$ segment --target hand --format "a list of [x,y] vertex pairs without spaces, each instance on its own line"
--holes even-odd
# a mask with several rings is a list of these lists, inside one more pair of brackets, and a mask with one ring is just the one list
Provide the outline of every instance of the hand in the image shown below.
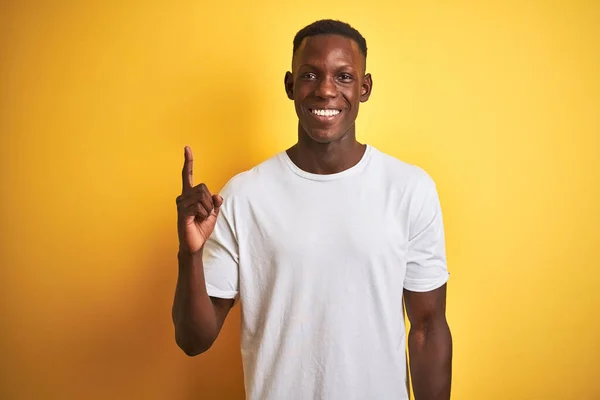
[[176,198],[178,217],[178,232],[180,248],[193,254],[201,250],[213,231],[215,226],[220,207],[224,200],[218,195],[212,195],[204,183],[193,187],[193,155],[190,147],[186,146],[184,150],[184,164],[182,172],[182,194]]

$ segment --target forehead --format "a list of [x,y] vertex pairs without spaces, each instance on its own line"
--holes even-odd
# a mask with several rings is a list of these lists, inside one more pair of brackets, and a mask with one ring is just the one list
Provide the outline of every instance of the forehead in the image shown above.
[[363,63],[364,57],[360,51],[358,45],[354,40],[338,35],[318,35],[305,38],[295,53],[293,61],[293,67],[304,64],[308,64],[318,66],[325,66],[334,63],[342,63],[349,64],[358,69]]

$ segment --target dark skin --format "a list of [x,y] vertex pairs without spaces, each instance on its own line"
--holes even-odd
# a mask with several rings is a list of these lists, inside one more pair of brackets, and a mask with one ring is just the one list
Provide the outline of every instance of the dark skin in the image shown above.
[[428,292],[412,292],[404,289],[404,300],[410,325],[408,340],[410,366],[413,388],[416,400],[450,400],[452,365],[452,336],[446,318],[446,284],[439,288]]
[[[298,142],[287,151],[291,159],[303,170],[319,174],[328,174],[340,172],[355,165],[363,156],[366,146],[356,141],[355,123],[360,103],[369,100],[372,87],[372,79],[370,74],[365,74],[365,58],[360,51],[358,45],[353,40],[337,35],[320,35],[306,38],[296,52],[292,61],[292,71],[286,73],[284,81],[288,98],[294,101],[296,112],[299,120],[298,127]],[[311,111],[324,109],[340,111],[339,115],[323,122]]]
[[[356,140],[355,121],[357,117],[360,103],[368,101],[372,88],[372,76],[365,71],[366,61],[357,44],[353,40],[337,35],[322,35],[306,38],[295,54],[292,64],[292,71],[286,73],[284,82],[287,95],[294,103],[299,120],[298,129],[298,143],[287,150],[289,156],[302,170],[318,174],[330,174],[345,170],[356,164],[364,153],[365,147]],[[421,293],[404,290],[404,300],[411,327],[408,340],[412,381],[416,400],[446,400],[450,398],[451,378],[452,340],[445,314],[446,289],[446,285],[432,291]],[[313,117],[312,109],[332,109],[341,111],[333,120],[321,121]]]
[[176,344],[189,356],[195,356],[208,350],[216,339],[230,310],[234,304],[234,300],[209,297],[206,288],[202,256],[204,245],[214,228],[223,200],[220,196],[211,194],[205,184],[193,185],[193,156],[190,148],[186,147],[184,153],[184,163],[182,171],[182,194],[176,198],[177,210],[177,223],[179,243],[178,261],[179,271],[172,311],[172,319],[174,324]]
[[[305,39],[293,57],[292,71],[286,73],[284,81],[288,98],[293,100],[298,118],[298,142],[286,151],[293,162],[303,170],[318,174],[330,174],[343,171],[355,165],[363,156],[366,146],[356,140],[355,122],[360,103],[368,101],[372,87],[372,77],[365,72],[365,58],[353,40],[337,35],[320,35]],[[205,185],[192,186],[193,159],[190,148],[186,148],[184,165],[182,173],[183,183],[182,195],[177,198],[180,247],[179,256],[179,275],[173,309],[173,317],[178,345],[190,356],[199,354],[209,349],[216,339],[234,302],[230,299],[210,298],[206,292],[202,261],[202,250],[207,237],[212,232],[222,199],[210,193]],[[446,285],[435,290],[421,293],[404,290],[404,301],[411,326],[408,339],[411,377],[416,400],[446,400],[450,399],[452,346],[452,338],[446,319]]]

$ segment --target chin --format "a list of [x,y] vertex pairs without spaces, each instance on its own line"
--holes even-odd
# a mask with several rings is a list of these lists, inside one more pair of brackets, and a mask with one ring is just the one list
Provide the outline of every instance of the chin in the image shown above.
[[325,144],[334,142],[340,139],[344,136],[346,131],[340,126],[336,124],[332,126],[327,127],[321,126],[309,126],[312,124],[302,124],[302,129],[307,137],[311,140],[315,142]]
[[336,131],[313,130],[308,132],[308,135],[313,141],[324,144],[334,142],[342,137],[343,135]]

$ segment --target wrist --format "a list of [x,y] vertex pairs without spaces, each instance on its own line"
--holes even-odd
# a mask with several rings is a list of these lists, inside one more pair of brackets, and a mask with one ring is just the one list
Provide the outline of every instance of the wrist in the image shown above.
[[178,257],[181,258],[189,258],[189,257],[193,258],[197,257],[202,256],[204,248],[204,246],[202,246],[199,250],[195,251],[191,251],[190,249],[185,246],[180,244],[178,250]]

